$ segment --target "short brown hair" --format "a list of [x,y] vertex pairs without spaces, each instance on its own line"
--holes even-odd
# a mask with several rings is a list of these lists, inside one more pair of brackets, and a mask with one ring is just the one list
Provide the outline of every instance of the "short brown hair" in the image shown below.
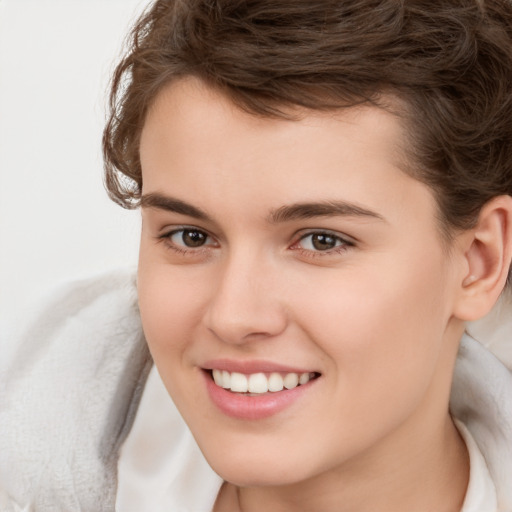
[[221,90],[241,108],[256,115],[287,117],[286,108],[296,106],[319,110],[327,110],[367,103],[378,103],[383,93],[389,93],[407,106],[403,116],[410,137],[408,153],[412,175],[432,188],[436,194],[442,226],[467,230],[474,223],[482,206],[493,197],[504,194],[512,195],[512,1],[503,0],[299,0],[280,2],[273,0],[157,0],[139,19],[132,30],[126,55],[118,66],[113,77],[110,98],[110,114],[103,140],[107,190],[112,199],[127,208],[137,207],[142,187],[142,176],[139,155],[139,139],[148,109],[158,92],[169,82],[187,76],[194,76]]

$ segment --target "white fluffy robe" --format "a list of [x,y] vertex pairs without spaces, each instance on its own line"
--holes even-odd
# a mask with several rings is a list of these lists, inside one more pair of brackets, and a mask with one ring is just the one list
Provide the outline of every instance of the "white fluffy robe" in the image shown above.
[[[40,310],[19,339],[2,340],[0,367],[0,512],[92,512],[113,511],[115,507],[119,451],[131,427],[152,362],[144,342],[137,307],[133,273],[117,273],[70,285],[56,293]],[[221,480],[207,465],[188,430],[168,399],[169,409],[164,410],[148,398],[143,403],[134,429],[125,446],[130,452],[121,462],[121,497],[125,504],[119,511],[155,512],[162,510],[197,512],[210,510]],[[499,512],[512,512],[512,374],[488,349],[464,335],[456,365],[451,403],[452,413],[468,427],[485,458],[497,490]],[[511,308],[503,305],[482,323],[469,330],[512,366]],[[144,499],[136,506],[133,497],[138,493],[150,495],[156,508],[141,508]],[[154,413],[150,421],[140,421],[145,417]]]
[[[92,512],[113,511],[116,493],[116,471],[119,448],[130,428],[146,378],[152,363],[144,341],[136,304],[134,277],[121,273],[70,285],[58,291],[40,310],[20,339],[8,341],[17,345],[9,350],[10,358],[0,360],[0,511],[5,512],[17,511],[32,512]],[[7,340],[2,340],[2,354],[6,353]]]
[[494,355],[468,336],[464,336],[461,343],[455,369],[450,404],[452,415],[464,423],[474,438],[487,463],[488,468],[497,491],[498,512],[512,512],[512,373]]

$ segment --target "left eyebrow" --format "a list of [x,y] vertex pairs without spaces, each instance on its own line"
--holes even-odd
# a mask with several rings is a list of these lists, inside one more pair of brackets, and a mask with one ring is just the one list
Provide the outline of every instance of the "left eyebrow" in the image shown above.
[[384,217],[378,213],[348,202],[342,201],[328,201],[324,202],[307,202],[283,206],[271,212],[268,218],[269,222],[274,223],[281,223],[294,220],[300,220],[318,217],[338,216],[353,217],[364,217],[373,218],[385,222]]

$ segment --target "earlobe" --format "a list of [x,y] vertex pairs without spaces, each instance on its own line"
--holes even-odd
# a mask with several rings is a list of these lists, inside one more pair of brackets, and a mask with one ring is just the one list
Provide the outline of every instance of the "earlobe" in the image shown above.
[[467,271],[460,285],[460,293],[456,306],[455,316],[464,321],[476,320],[486,315],[492,308],[499,297],[506,283],[512,257],[512,196],[500,196],[494,198],[485,205],[480,212],[476,226],[464,234],[465,244],[464,258]]

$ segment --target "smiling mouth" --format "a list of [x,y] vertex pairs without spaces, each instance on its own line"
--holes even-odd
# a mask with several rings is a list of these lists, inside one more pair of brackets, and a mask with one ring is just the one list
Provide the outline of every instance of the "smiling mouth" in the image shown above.
[[267,393],[274,393],[286,390],[290,390],[303,385],[321,376],[316,372],[293,373],[295,372],[285,373],[276,372],[268,373],[259,372],[246,375],[246,374],[235,372],[231,372],[224,370],[214,369],[209,372],[213,380],[217,386],[231,392],[248,396],[260,396]]

